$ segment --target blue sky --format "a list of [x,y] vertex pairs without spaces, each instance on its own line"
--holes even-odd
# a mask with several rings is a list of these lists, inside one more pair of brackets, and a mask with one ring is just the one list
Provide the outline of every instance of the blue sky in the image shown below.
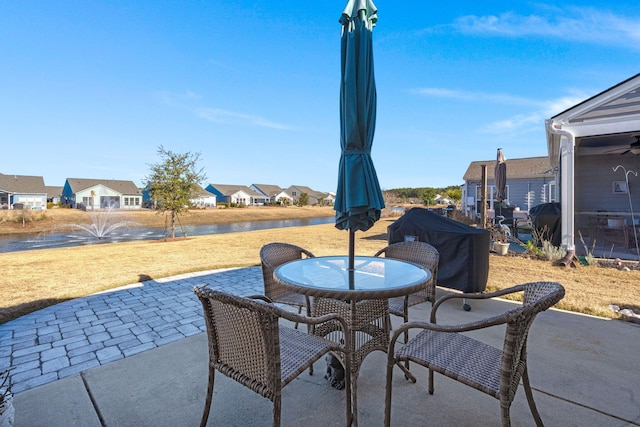
[[[296,1],[292,0],[122,1],[23,1],[3,2],[0,6],[0,173],[43,176],[47,185],[62,185],[67,177],[130,180],[141,186],[151,164],[158,162],[157,148],[162,145],[171,151],[200,153],[207,183],[305,185],[320,191],[335,191],[339,153],[340,14],[347,0]],[[382,188],[459,186],[470,161],[495,159],[496,148],[502,147],[508,159],[547,155],[544,120],[640,72],[640,9],[635,1],[586,1],[561,3],[497,1],[405,2],[377,0],[379,22],[374,31],[374,53],[378,103],[377,124],[372,154]]]

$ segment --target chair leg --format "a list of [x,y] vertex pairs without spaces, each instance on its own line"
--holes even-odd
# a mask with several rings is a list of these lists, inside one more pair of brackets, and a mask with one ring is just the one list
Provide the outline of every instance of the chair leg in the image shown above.
[[525,366],[522,377],[525,392],[529,406],[537,426],[542,427],[543,425],[540,415],[538,411],[534,400],[532,391],[529,380],[527,367]]
[[214,384],[215,376],[215,370],[210,365],[209,370],[208,385],[206,399],[202,417],[200,427],[205,427],[207,423],[210,411],[211,402],[212,402]]
[[[301,315],[302,306],[299,306],[298,309],[298,314]],[[294,329],[298,329],[299,322],[295,322]]]
[[510,407],[508,406],[502,406],[502,404],[501,403],[502,427],[509,427],[511,426],[510,419]]
[[344,361],[343,365],[345,372],[345,387],[346,413],[347,427],[351,426],[354,423],[352,406],[353,404],[353,396],[351,386],[351,354],[347,353],[344,356]]
[[[408,323],[409,319],[408,318],[408,297],[405,297],[403,318],[404,322],[404,323]],[[409,339],[409,335],[408,330],[407,328],[404,332],[404,344],[408,343]],[[408,375],[407,377],[407,373],[409,370],[409,362],[407,359],[405,362],[405,367],[406,369],[405,374],[405,378],[410,379]],[[412,379],[412,382],[416,383],[416,378],[411,375]]]
[[429,381],[428,390],[429,394],[433,395],[434,391],[434,373],[432,369],[429,369]]
[[273,427],[280,427],[281,423],[281,396],[276,396],[273,403],[274,403],[273,414]]
[[[389,427],[390,425],[391,408],[392,394],[392,385],[393,369],[396,363],[392,355],[389,355],[388,358],[386,379],[385,396],[385,408],[384,423],[385,427]],[[398,366],[402,367],[400,364]]]

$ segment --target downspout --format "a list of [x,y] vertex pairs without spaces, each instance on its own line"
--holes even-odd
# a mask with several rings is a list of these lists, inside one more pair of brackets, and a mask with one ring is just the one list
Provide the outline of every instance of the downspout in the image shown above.
[[574,152],[575,142],[575,137],[571,132],[561,129],[555,128],[552,120],[545,120],[546,131],[550,134],[559,135],[560,139],[559,155],[560,177],[561,220],[561,246],[567,250],[567,257],[564,259],[572,259],[575,253],[575,201],[574,184],[575,162]]

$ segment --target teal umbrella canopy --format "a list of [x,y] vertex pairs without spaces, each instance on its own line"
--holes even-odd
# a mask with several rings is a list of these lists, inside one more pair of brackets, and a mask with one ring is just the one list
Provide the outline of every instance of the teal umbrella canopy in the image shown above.
[[366,231],[379,219],[384,203],[382,194],[371,156],[371,151],[375,130],[377,97],[374,74],[372,31],[377,21],[377,9],[372,0],[349,0],[342,14],[340,21],[342,25],[341,50],[340,121],[340,133],[341,155],[339,165],[338,183],[334,208],[336,215],[335,226],[339,229],[354,231]]

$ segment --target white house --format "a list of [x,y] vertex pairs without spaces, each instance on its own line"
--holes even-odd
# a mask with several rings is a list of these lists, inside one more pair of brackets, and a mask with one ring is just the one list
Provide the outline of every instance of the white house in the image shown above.
[[192,196],[190,199],[192,206],[203,209],[206,208],[215,208],[217,203],[217,199],[216,195],[204,189],[200,186],[196,184],[193,185]]
[[247,205],[253,205],[264,204],[266,199],[264,195],[253,190],[246,186],[238,185],[210,184],[206,187],[206,190],[216,195],[218,202],[222,202],[229,203]]
[[67,178],[61,194],[61,199],[62,203],[73,208],[92,209],[106,208],[121,209],[140,209],[142,204],[142,192],[132,181],[116,180],[84,179],[80,178]]

